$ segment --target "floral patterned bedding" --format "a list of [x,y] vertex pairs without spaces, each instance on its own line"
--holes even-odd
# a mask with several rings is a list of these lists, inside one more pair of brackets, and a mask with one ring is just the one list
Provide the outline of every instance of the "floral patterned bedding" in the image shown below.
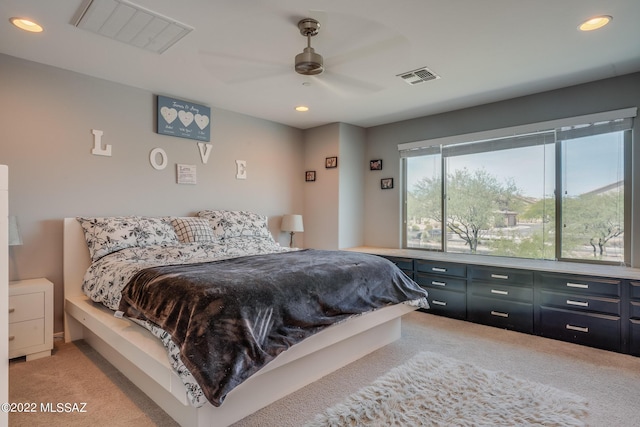
[[[291,249],[281,247],[274,240],[248,236],[241,239],[233,239],[223,244],[219,242],[200,242],[169,245],[153,245],[142,247],[129,247],[106,255],[94,262],[86,272],[82,287],[83,291],[94,301],[100,303],[117,312],[120,301],[122,289],[136,273],[145,268],[161,265],[197,263],[205,261],[211,261],[251,254],[260,254],[286,252]],[[188,399],[195,408],[206,404],[207,400],[197,382],[181,361],[178,348],[168,333],[151,322],[131,319],[147,329],[160,340],[167,351],[170,363],[186,387]]]
[[[281,247],[273,238],[268,230],[266,216],[244,211],[207,210],[199,212],[199,217],[147,217],[133,216],[77,218],[83,228],[92,262],[84,277],[82,290],[91,299],[117,312],[124,287],[137,272],[146,268],[160,265],[183,264],[212,261],[246,255],[286,252],[291,249]],[[200,407],[207,402],[199,385],[182,362],[179,351],[168,333],[149,321],[131,319],[147,329],[161,341],[167,351],[172,367],[185,384],[187,395],[193,406]]]
[[[241,257],[291,252],[290,248],[283,248],[272,238],[267,226],[267,217],[246,211],[223,211],[208,210],[199,212],[197,217],[141,217],[137,216],[78,218],[84,232],[92,262],[85,275],[82,286],[84,293],[92,300],[109,308],[118,316],[124,315],[120,310],[123,291],[135,276],[152,269],[234,259]],[[128,318],[146,328],[161,341],[168,352],[170,363],[185,385],[188,398],[193,406],[200,407],[209,401],[202,389],[182,360],[179,349],[171,335],[151,320]],[[409,281],[414,297],[420,296],[420,306],[427,307],[426,299],[419,295],[422,290],[393,266],[400,278],[400,282]],[[349,298],[340,297],[344,302]],[[222,403],[220,398],[215,403]]]

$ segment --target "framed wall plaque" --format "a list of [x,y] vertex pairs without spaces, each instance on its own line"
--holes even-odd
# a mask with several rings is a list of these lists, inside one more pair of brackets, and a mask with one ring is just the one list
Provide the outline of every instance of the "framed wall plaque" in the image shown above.
[[210,141],[210,108],[202,105],[158,95],[157,98],[157,133],[167,135],[191,139],[208,142]]

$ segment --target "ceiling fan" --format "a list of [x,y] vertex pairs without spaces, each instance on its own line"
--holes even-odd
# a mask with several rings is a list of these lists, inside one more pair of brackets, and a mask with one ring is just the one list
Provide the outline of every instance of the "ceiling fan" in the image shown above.
[[321,73],[324,71],[323,64],[323,57],[315,52],[315,51],[311,46],[311,37],[317,35],[321,24],[316,20],[312,18],[304,18],[297,23],[301,34],[307,38],[307,46],[303,51],[303,52],[295,56],[295,69],[297,73],[304,75],[316,75]]
[[377,92],[383,89],[382,86],[362,79],[362,75],[358,73],[345,73],[343,67],[347,64],[370,60],[383,52],[407,48],[408,41],[400,35],[383,36],[384,28],[366,21],[356,21],[358,25],[353,25],[354,17],[347,15],[334,15],[332,28],[336,27],[337,19],[345,26],[348,22],[349,35],[332,36],[348,39],[361,28],[377,32],[378,35],[372,43],[359,43],[357,48],[330,55],[326,60],[311,45],[311,38],[318,35],[322,20],[327,18],[326,13],[322,13],[322,19],[309,17],[297,19],[297,27],[301,35],[307,38],[307,46],[294,59],[294,67],[296,74],[291,73],[291,65],[273,58],[250,56],[237,52],[222,52],[200,51],[203,64],[214,75],[227,84],[252,84],[267,79],[296,84],[300,80],[292,80],[292,76],[308,77],[302,83],[307,87],[311,85],[342,97],[360,96]]

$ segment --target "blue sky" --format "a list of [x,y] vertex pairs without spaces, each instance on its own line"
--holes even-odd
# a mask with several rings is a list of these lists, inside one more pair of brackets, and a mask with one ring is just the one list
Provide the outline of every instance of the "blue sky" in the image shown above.
[[[449,168],[460,168],[466,167],[472,170],[480,165],[491,174],[503,181],[513,178],[523,195],[537,198],[541,198],[552,193],[555,186],[554,179],[555,146],[551,145],[539,146],[462,156],[450,157]],[[622,131],[615,134],[599,135],[572,140],[565,144],[564,184],[570,196],[581,194],[623,180]],[[407,172],[408,188],[412,189],[416,182],[424,177],[424,172],[433,173],[438,164],[435,156],[417,157],[408,159],[409,168]]]

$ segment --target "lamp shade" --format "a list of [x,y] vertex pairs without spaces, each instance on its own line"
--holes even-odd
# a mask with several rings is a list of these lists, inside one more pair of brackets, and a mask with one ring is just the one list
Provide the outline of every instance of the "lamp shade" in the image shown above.
[[17,220],[16,216],[10,216],[8,224],[8,246],[15,246],[23,244],[20,232],[18,227]]
[[289,215],[283,215],[282,219],[281,228],[282,231],[293,232],[303,232],[304,230],[303,223],[303,219],[302,215],[291,214]]

